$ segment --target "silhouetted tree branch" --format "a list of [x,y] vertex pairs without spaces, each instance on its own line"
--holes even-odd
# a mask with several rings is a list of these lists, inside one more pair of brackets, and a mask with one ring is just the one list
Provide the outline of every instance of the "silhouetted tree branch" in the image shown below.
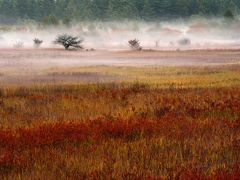
[[83,41],[83,40],[78,37],[70,36],[72,35],[62,34],[64,35],[59,35],[54,42],[55,44],[59,44],[63,46],[64,46],[64,47],[66,50],[70,48],[68,47],[71,47],[79,49],[83,49],[83,46],[81,45]]
[[141,49],[142,51],[142,46],[141,48],[139,40],[135,39],[131,40],[128,41],[128,42],[131,49],[140,51]]
[[36,38],[32,41],[34,42],[34,46],[35,48],[39,48],[43,42],[43,41],[37,38]]

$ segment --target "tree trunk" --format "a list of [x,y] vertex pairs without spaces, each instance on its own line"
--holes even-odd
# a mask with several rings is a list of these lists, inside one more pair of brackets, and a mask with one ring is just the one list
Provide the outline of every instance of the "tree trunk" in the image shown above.
[[66,51],[67,49],[68,51],[69,46],[67,45],[64,46]]

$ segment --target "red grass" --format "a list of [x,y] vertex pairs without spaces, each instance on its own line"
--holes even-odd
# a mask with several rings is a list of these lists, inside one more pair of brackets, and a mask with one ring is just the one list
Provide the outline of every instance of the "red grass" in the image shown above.
[[[31,95],[21,90],[16,94],[3,97],[3,117],[7,114],[8,118],[3,120],[3,126],[8,128],[0,128],[0,173],[5,179],[8,175],[19,176],[39,172],[43,169],[48,172],[37,175],[43,179],[48,176],[58,177],[57,172],[61,172],[75,179],[110,179],[116,176],[125,179],[159,179],[161,175],[170,179],[239,179],[240,143],[239,93],[238,89],[190,90],[152,90],[136,87],[131,89],[106,89],[85,93],[79,90],[74,91],[71,89],[67,91],[59,89],[48,92],[36,92]],[[96,119],[92,120],[90,111],[97,111],[101,108]],[[118,105],[121,109],[115,111],[111,106],[107,106],[110,101],[112,106]],[[85,108],[86,114],[82,119],[77,119],[82,116],[81,108]],[[30,115],[34,118],[29,122],[23,119]],[[129,116],[125,117],[124,113],[130,111]],[[93,100],[100,103],[95,107]],[[12,128],[11,123],[18,122]],[[67,121],[73,116],[74,121]],[[72,116],[68,116],[68,112],[72,112]],[[12,108],[15,112],[9,113]],[[66,104],[69,108],[63,108]],[[46,118],[52,118],[54,118],[46,121]],[[8,105],[11,100],[12,106]],[[119,113],[119,116],[114,116]]]
[[[31,128],[19,128],[15,130],[0,130],[0,146],[9,148],[14,147],[24,147],[28,146],[35,147],[47,145],[56,145],[67,142],[76,142],[76,143],[90,140],[97,141],[109,139],[122,139],[127,141],[134,140],[144,137],[150,138],[156,136],[166,137],[170,139],[181,140],[202,136],[203,137],[207,137],[217,133],[220,136],[227,134],[229,130],[234,133],[239,133],[240,129],[240,120],[235,121],[211,120],[200,122],[195,122],[192,120],[181,117],[175,117],[175,118],[167,116],[158,120],[146,120],[142,119],[136,120],[119,120],[111,121],[98,119],[96,120],[91,120],[84,122],[66,122],[51,124],[47,124]],[[239,139],[234,139],[235,147],[239,147]]]

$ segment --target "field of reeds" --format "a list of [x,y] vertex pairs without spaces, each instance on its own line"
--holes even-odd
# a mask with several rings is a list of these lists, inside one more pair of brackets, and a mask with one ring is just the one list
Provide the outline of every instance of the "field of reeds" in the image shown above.
[[240,179],[240,65],[228,65],[227,66],[197,67],[96,67],[52,71],[53,74],[99,73],[121,77],[119,81],[106,83],[51,85],[19,86],[15,87],[5,86],[0,88],[0,179],[7,179],[236,179]]

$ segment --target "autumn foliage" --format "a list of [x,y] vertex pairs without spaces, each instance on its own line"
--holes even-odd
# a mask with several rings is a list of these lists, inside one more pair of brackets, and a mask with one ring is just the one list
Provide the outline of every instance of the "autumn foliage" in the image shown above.
[[239,167],[240,158],[239,154],[240,146],[240,91],[239,87],[217,88],[180,88],[170,87],[165,89],[153,88],[146,84],[136,83],[134,84],[117,84],[66,86],[58,86],[10,88],[0,89],[0,118],[2,116],[0,132],[0,177],[12,179],[20,177],[24,178],[57,179],[60,175],[62,179],[176,179],[240,179]]

